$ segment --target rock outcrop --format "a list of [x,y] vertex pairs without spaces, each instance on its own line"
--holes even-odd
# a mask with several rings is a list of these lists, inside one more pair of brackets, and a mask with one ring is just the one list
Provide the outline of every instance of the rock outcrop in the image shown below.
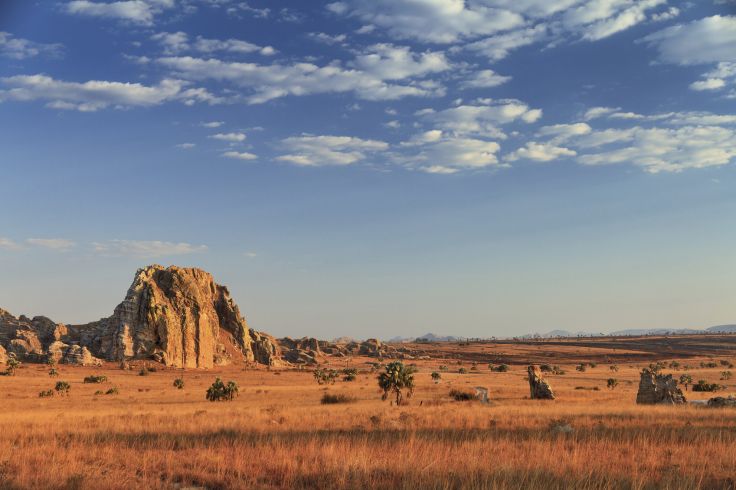
[[543,379],[541,370],[540,370],[539,366],[533,365],[528,366],[528,377],[530,389],[530,394],[532,399],[543,399],[554,400],[555,396],[549,384]]
[[682,404],[687,402],[682,392],[677,386],[677,382],[671,374],[666,375],[657,373],[649,368],[645,368],[641,373],[639,387],[636,400],[636,404]]
[[282,363],[280,347],[273,337],[249,328],[225,286],[217,285],[209,273],[195,268],[164,267],[154,265],[138,270],[124,300],[115,309],[111,317],[83,325],[69,325],[57,324],[45,317],[35,317],[32,321],[23,316],[16,318],[0,309],[0,342],[8,351],[26,359],[40,361],[50,357],[62,362],[86,364],[98,362],[97,358],[118,362],[130,359],[152,359],[173,367],[206,368],[231,362],[234,358],[274,366]]

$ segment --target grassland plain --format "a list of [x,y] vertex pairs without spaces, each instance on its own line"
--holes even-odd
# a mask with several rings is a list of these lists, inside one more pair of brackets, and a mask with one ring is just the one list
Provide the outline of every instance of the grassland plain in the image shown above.
[[[48,377],[48,366],[24,363],[14,376],[0,376],[0,488],[211,488],[419,488],[444,489],[467,488],[633,488],[736,488],[736,410],[683,406],[637,406],[635,402],[639,370],[648,363],[636,352],[618,360],[616,373],[607,361],[581,372],[574,368],[589,347],[503,345],[504,354],[515,360],[533,351],[544,359],[544,353],[565,371],[565,375],[547,375],[558,400],[529,400],[525,363],[511,364],[508,372],[491,372],[486,364],[456,358],[465,350],[473,360],[478,349],[491,357],[499,346],[439,346],[454,358],[417,361],[417,388],[408,405],[398,407],[382,400],[367,357],[332,361],[333,367],[357,366],[360,373],[354,382],[339,381],[329,386],[318,386],[309,370],[264,370],[232,366],[209,370],[160,369],[146,376],[110,365],[99,368],[59,366],[59,377]],[[667,358],[667,352],[650,358],[681,363],[675,374],[690,373],[694,379],[726,384],[725,393],[735,393],[734,380],[719,381],[723,362],[736,362],[735,344],[701,357]],[[240,385],[240,396],[231,402],[207,402],[204,392],[217,376]],[[455,402],[447,395],[452,388],[488,387],[492,403]],[[58,379],[70,382],[70,395],[39,398],[39,392],[53,388]],[[356,398],[352,404],[323,405],[319,402],[325,391]],[[107,375],[107,383],[85,384],[82,379],[93,374]],[[429,375],[442,365],[441,380],[436,384]],[[711,394],[688,392],[688,399],[707,399]],[[615,389],[606,388],[608,377],[620,381]],[[186,381],[182,390],[172,386],[177,377]],[[700,363],[716,362],[719,366],[700,368]],[[118,394],[102,394],[115,386]]]

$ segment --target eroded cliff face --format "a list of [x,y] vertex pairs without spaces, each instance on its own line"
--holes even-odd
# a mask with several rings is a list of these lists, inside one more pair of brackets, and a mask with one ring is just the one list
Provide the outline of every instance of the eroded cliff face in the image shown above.
[[124,299],[115,309],[112,316],[89,324],[64,326],[42,317],[16,319],[5,312],[0,313],[0,346],[24,356],[54,356],[63,361],[67,353],[73,359],[94,356],[110,361],[120,361],[128,359],[154,359],[172,367],[205,368],[227,363],[234,359],[271,365],[282,364],[280,350],[275,340],[266,334],[249,329],[237,306],[231,298],[226,287],[216,284],[211,274],[196,268],[165,267],[153,265],[137,271],[135,278]]

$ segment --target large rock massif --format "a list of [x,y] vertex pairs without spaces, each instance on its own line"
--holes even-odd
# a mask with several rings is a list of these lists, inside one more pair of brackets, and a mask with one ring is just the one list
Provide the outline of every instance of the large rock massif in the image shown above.
[[208,368],[237,359],[271,366],[283,363],[280,347],[273,337],[249,328],[236,305],[230,297],[226,287],[216,284],[210,274],[200,269],[152,265],[137,271],[135,278],[123,302],[118,305],[111,316],[92,323],[81,325],[58,324],[45,317],[16,317],[0,309],[0,363],[7,354],[31,361],[41,361],[51,358],[65,363],[94,364],[101,360],[120,361],[131,359],[153,359],[172,367]]

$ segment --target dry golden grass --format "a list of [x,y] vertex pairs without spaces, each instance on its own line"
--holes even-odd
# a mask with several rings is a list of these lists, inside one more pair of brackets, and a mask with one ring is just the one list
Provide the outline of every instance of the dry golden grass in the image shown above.
[[[315,384],[310,371],[245,371],[236,367],[205,371],[160,370],[147,376],[110,367],[101,369],[59,366],[60,378],[48,378],[46,366],[27,364],[13,377],[0,377],[0,488],[379,488],[611,488],[733,488],[736,483],[736,410],[688,407],[647,407],[634,405],[639,368],[647,363],[619,364],[619,373],[612,373],[605,364],[580,374],[571,364],[561,365],[568,374],[548,377],[559,399],[552,401],[529,400],[524,366],[514,365],[508,373],[490,373],[484,363],[464,375],[457,374],[457,361],[420,361],[416,392],[408,406],[396,407],[380,400],[374,374],[363,371],[354,383],[339,382],[327,388]],[[204,393],[216,376],[239,382],[241,395],[233,402],[207,402]],[[493,403],[454,402],[447,396],[451,388],[468,388],[488,386]],[[68,380],[72,386],[69,397],[38,398],[39,391],[52,388],[57,380]],[[325,389],[357,398],[356,403],[329,405],[319,404]],[[694,379],[717,381],[721,368],[689,370]],[[82,384],[85,375],[107,374],[109,383]],[[450,367],[437,385],[429,377],[440,363]],[[607,377],[617,377],[621,384],[614,391],[605,388]],[[183,375],[186,384],[183,390],[174,389],[172,380]],[[119,395],[94,395],[113,386],[119,389]],[[355,359],[352,364],[364,370],[367,359]],[[689,392],[689,398],[707,398],[708,394]],[[574,430],[568,434],[553,427],[566,425]],[[680,361],[697,367],[701,358]],[[734,393],[733,381],[726,381],[729,393]]]

